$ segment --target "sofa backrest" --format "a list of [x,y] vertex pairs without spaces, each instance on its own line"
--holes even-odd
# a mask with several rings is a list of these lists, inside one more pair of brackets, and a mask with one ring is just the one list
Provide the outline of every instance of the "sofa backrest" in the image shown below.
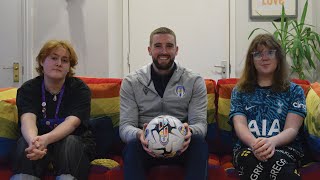
[[[99,151],[101,154],[110,152],[110,146],[113,152],[121,153],[124,144],[121,142],[118,129],[120,113],[120,90],[122,78],[102,78],[78,77],[86,83],[92,92],[91,109],[91,122],[97,126],[98,135],[100,140],[98,144],[103,146]],[[227,123],[230,109],[230,104],[231,92],[238,80],[237,78],[230,78],[228,79],[220,79],[217,83],[213,80],[207,78],[205,81],[207,89],[208,107],[207,115],[208,129],[206,140],[207,140],[210,153],[216,153],[221,154],[230,153],[232,148],[231,133],[231,126]],[[15,107],[16,88],[7,88],[5,89],[0,89],[0,147],[0,161],[1,159],[1,152],[6,148],[2,148],[4,143],[3,139],[13,141],[18,137],[18,130],[17,123],[18,119],[16,105]],[[304,90],[306,95],[310,87],[310,82],[303,80],[293,79],[292,81],[300,85]],[[112,138],[111,142],[108,141]]]
[[[98,156],[101,156],[101,152],[110,152],[119,153],[123,147],[123,143],[121,142],[118,129],[119,129],[120,104],[120,100],[119,93],[122,79],[108,78],[100,78],[82,77],[78,77],[81,79],[87,84],[90,89],[92,93],[91,108],[91,118],[90,122],[94,129],[98,139],[104,139],[104,141],[97,142],[98,146],[97,145]],[[215,124],[216,122],[215,114],[216,110],[215,102],[216,90],[216,82],[211,79],[206,79],[205,81],[207,89],[208,106],[207,111],[207,119],[210,126]],[[111,134],[106,132],[106,126],[104,129],[98,128],[101,125],[105,125],[106,122],[102,123],[101,121],[108,121],[112,120],[114,136],[110,138]],[[207,139],[213,139],[218,137],[210,133]],[[101,143],[106,143],[111,145],[109,146],[101,146]],[[214,129],[208,132],[217,132]],[[111,131],[110,129],[107,130]]]
[[11,151],[14,146],[16,140],[18,136],[18,128],[17,126],[18,118],[16,104],[15,98],[16,99],[17,88],[0,88],[0,164],[8,159],[8,155]]
[[231,93],[236,84],[238,80],[237,78],[231,78],[229,79],[222,79],[218,80],[217,85],[217,97],[216,101],[217,107],[217,122],[219,130],[220,139],[220,143],[217,150],[217,153],[222,154],[228,154],[232,152],[232,142],[231,131],[231,127],[228,123],[228,118],[230,110],[230,105]]
[[304,123],[305,125],[306,135],[306,139],[309,149],[308,149],[311,153],[312,157],[311,157],[313,160],[320,161],[320,84],[316,82],[312,84],[310,89],[307,95],[306,101],[307,109],[307,116]]
[[119,124],[120,103],[120,99],[119,95],[121,83],[122,79],[116,78],[98,78],[82,77],[78,77],[81,79],[87,84],[91,91],[91,112],[90,114],[91,118],[99,117],[104,116],[109,116],[112,120],[114,126],[118,126]]
[[95,137],[97,158],[104,158],[108,153],[117,154],[121,154],[123,144],[120,139],[119,132],[120,102],[120,90],[122,79],[118,78],[104,78],[82,77],[78,77],[81,79],[87,84],[91,91],[91,110],[89,124],[91,126],[93,133]]

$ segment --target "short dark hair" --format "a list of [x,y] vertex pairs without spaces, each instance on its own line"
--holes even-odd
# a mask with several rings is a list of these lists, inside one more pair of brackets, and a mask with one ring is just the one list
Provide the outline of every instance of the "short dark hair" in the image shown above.
[[173,36],[174,38],[174,42],[176,45],[176,36],[174,32],[175,31],[173,31],[170,29],[166,27],[160,27],[151,32],[150,37],[149,45],[151,46],[152,44],[152,39],[154,35],[159,34],[169,34]]

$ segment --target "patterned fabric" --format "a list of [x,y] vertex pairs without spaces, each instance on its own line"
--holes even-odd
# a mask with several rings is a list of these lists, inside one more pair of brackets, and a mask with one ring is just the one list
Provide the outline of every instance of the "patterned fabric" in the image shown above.
[[292,82],[299,85],[304,90],[304,94],[306,97],[310,88],[310,82],[306,80],[296,79],[291,79],[291,83]]
[[[116,78],[104,78],[82,77],[78,77],[81,79],[87,84],[91,91],[91,111],[90,116],[92,121],[88,124],[95,124],[94,132],[93,133],[96,138],[96,141],[101,142],[106,142],[103,144],[97,144],[96,148],[97,152],[97,157],[106,157],[107,153],[104,152],[114,152],[120,155],[123,148],[123,144],[120,139],[119,130],[120,104],[120,88],[122,79]],[[113,132],[110,132],[109,127],[103,128],[97,128],[97,125],[108,124],[110,119],[111,119],[113,126]],[[109,132],[104,132],[107,130]],[[115,133],[112,135],[110,134]]]
[[[306,114],[306,109],[304,93],[301,87],[293,83],[291,83],[288,91],[282,92],[272,92],[270,87],[256,87],[254,92],[248,93],[239,92],[237,87],[232,91],[231,108],[229,117],[231,125],[233,122],[232,117],[236,115],[242,115],[246,117],[249,129],[256,138],[261,137],[272,137],[277,135],[283,131],[288,113],[293,113],[299,115],[304,118]],[[303,134],[299,133],[294,141],[289,145],[302,153],[302,148],[301,144],[302,142]],[[234,147],[234,151],[238,151],[240,149],[248,147],[241,142],[237,137],[237,142]]]
[[0,137],[2,137],[12,139],[16,139],[18,134],[17,127],[18,118],[15,98],[16,98],[17,89],[15,88],[7,88],[5,89],[0,89]]
[[120,102],[119,93],[122,79],[110,78],[98,78],[82,77],[78,77],[81,79],[87,84],[90,89],[92,93],[91,102],[91,112],[90,116],[93,118],[96,117],[107,116],[111,118],[113,123],[114,128],[115,127],[119,125]]
[[14,146],[16,140],[18,136],[18,129],[17,125],[18,119],[16,104],[16,99],[15,101],[17,90],[16,88],[0,88],[0,163],[6,161],[9,154]]
[[208,101],[207,110],[207,118],[208,124],[212,124],[216,122],[216,118],[214,117],[216,109],[215,104],[215,92],[216,84],[214,80],[209,79],[205,79],[205,82],[207,90],[207,97]]
[[216,82],[213,80],[209,79],[205,79],[205,82],[207,90],[208,105],[207,106],[207,122],[208,124],[207,129],[208,127],[206,139],[208,143],[208,147],[209,153],[216,153],[219,146],[219,136],[217,123],[216,118],[216,101],[215,103],[216,95]]
[[306,100],[307,110],[307,116],[305,119],[305,128],[307,132],[307,142],[315,160],[320,161],[320,84],[316,82],[311,85],[311,89],[309,91]]
[[232,151],[232,144],[231,127],[228,123],[228,119],[230,110],[230,105],[231,93],[236,84],[238,80],[239,79],[233,78],[229,78],[231,79],[222,79],[218,80],[217,87],[217,92],[218,96],[217,101],[217,109],[218,107],[217,116],[217,122],[220,132],[220,142],[218,151],[225,154],[233,152]]
[[[220,143],[216,150],[221,153],[225,154],[233,152],[232,151],[232,144],[231,127],[229,123],[228,125],[228,118],[230,110],[230,103],[231,93],[233,89],[236,85],[238,78],[231,78],[227,79],[222,79],[218,80],[217,85],[217,96],[218,96],[216,100],[217,106],[217,122],[219,130],[220,136]],[[290,80],[303,88],[305,96],[307,94],[310,87],[310,82],[306,80],[294,79]]]

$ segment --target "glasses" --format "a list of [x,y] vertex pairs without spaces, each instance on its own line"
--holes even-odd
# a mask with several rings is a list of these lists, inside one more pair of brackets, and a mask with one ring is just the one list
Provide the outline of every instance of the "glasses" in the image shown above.
[[263,59],[261,58],[266,57],[270,59],[271,59],[275,58],[276,50],[270,50],[262,52],[257,51],[250,53],[253,55],[253,59],[257,61]]

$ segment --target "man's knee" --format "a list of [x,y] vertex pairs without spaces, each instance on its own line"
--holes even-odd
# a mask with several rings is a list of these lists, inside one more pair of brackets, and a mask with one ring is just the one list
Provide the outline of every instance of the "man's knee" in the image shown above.
[[198,135],[194,135],[191,137],[191,141],[188,148],[186,152],[191,156],[194,156],[196,154],[198,158],[202,157],[204,157],[200,159],[207,159],[208,157],[208,146],[204,138]]
[[191,140],[189,146],[189,148],[192,148],[201,149],[203,152],[204,153],[208,151],[208,147],[207,143],[204,138],[198,135],[192,135]]
[[125,156],[127,154],[136,153],[142,149],[142,145],[141,145],[140,141],[139,141],[135,139],[136,140],[132,140],[128,142],[127,143],[125,147],[124,152]]

